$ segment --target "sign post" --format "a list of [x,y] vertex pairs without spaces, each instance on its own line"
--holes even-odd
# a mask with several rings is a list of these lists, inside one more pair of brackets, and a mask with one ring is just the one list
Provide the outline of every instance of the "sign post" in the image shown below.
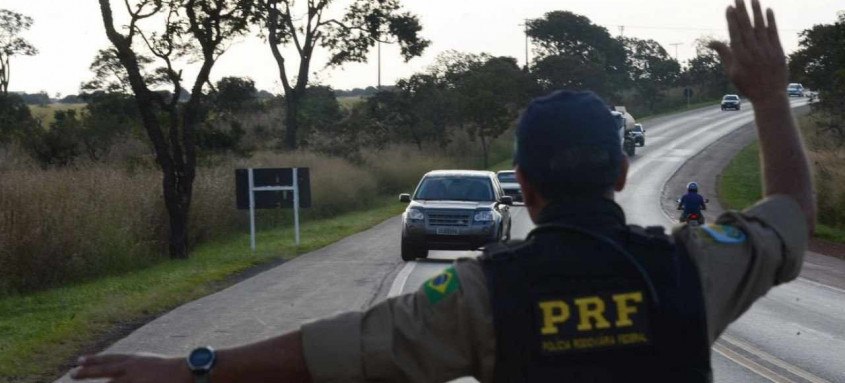
[[[250,246],[252,251],[256,251],[256,238],[255,209],[283,208],[288,207],[293,208],[294,219],[295,242],[298,247],[300,243],[300,209],[310,207],[310,173],[308,168],[252,169],[236,169],[236,187],[237,205],[239,209],[249,209],[250,221]],[[292,200],[288,197],[292,194]]]

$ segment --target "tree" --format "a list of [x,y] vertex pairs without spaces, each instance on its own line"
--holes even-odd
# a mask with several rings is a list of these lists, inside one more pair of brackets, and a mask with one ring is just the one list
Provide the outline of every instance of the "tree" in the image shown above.
[[819,118],[819,127],[832,135],[838,145],[845,143],[845,18],[836,23],[819,25],[801,32],[800,49],[789,56],[789,66],[791,79],[819,92],[819,101],[813,104],[813,108],[822,112],[826,118]]
[[19,95],[13,94],[0,94],[0,144],[9,142],[14,138],[19,136],[36,124],[36,122],[32,116],[29,107],[26,103]]
[[610,97],[625,86],[626,78],[626,56],[623,44],[618,40],[612,38],[606,28],[594,24],[586,17],[567,11],[553,11],[545,14],[543,18],[528,20],[527,25],[527,33],[535,45],[535,67],[531,69],[547,89],[567,88],[588,89],[600,94]]
[[37,49],[27,41],[19,36],[22,32],[27,30],[32,26],[33,18],[18,13],[3,9],[0,9],[0,94],[7,95],[11,72],[10,59],[14,56],[31,56],[38,53]]
[[[162,187],[169,220],[169,253],[172,258],[188,258],[188,221],[196,168],[196,152],[195,131],[204,118],[202,114],[203,88],[208,82],[212,68],[231,40],[247,31],[249,16],[252,12],[252,0],[141,0],[125,2],[129,23],[122,34],[115,26],[110,0],[99,0],[107,36],[114,47],[115,55],[126,72],[129,87],[134,95],[142,123],[154,148],[156,160],[162,172]],[[199,68],[191,86],[190,96],[183,104],[179,101],[184,93],[182,71],[175,68],[175,62],[182,58],[191,58],[198,62]],[[154,75],[145,75],[138,45],[142,45],[162,66],[154,70]],[[152,88],[160,78],[166,78],[172,96],[166,97]],[[140,23],[146,21],[162,21],[164,25],[159,31],[149,32],[141,28]]]
[[634,38],[621,38],[626,50],[628,74],[630,83],[636,88],[641,98],[645,99],[650,110],[654,111],[654,105],[661,97],[661,91],[674,85],[678,80],[680,73],[680,66],[678,62],[670,58],[667,52],[660,44],[653,40],[645,40]]
[[707,42],[713,39],[702,38],[697,40],[697,55],[693,58],[689,60],[684,72],[681,75],[681,81],[687,86],[698,86],[705,97],[718,97],[729,92],[733,89],[729,79],[725,76],[723,67],[719,58],[715,51],[707,47]]
[[305,94],[298,109],[299,114],[298,119],[303,134],[301,135],[306,145],[308,144],[308,136],[321,130],[326,130],[341,120],[342,116],[340,104],[339,104],[332,88],[327,86],[311,86],[306,89]]
[[80,143],[89,159],[93,161],[100,161],[111,149],[114,143],[119,139],[141,129],[140,116],[134,98],[128,94],[120,93],[109,93],[100,91],[94,93],[80,95],[81,100],[86,102],[82,118],[82,127],[79,135]]
[[59,110],[54,112],[54,120],[46,130],[41,124],[32,124],[21,138],[22,145],[43,167],[54,166],[66,166],[70,164],[81,154],[80,143],[80,134],[82,130],[81,122],[77,115],[76,110]]
[[[126,94],[131,93],[129,75],[123,65],[118,55],[118,51],[113,48],[100,49],[89,67],[95,77],[81,86],[83,92],[95,92],[120,93]],[[167,79],[163,72],[149,73],[146,67],[155,62],[153,59],[145,55],[138,54],[136,56],[142,77],[152,86],[157,86],[166,83]]]
[[[400,45],[402,55],[406,61],[421,54],[430,42],[420,37],[421,26],[417,17],[401,10],[399,0],[353,0],[341,18],[327,16],[332,0],[309,0],[304,8],[298,13],[293,0],[258,0],[262,7],[256,19],[264,23],[264,31],[277,66],[284,91],[286,108],[285,120],[286,130],[284,142],[289,149],[297,148],[297,132],[299,128],[299,109],[305,94],[315,50],[318,46],[326,48],[330,56],[327,64],[337,66],[347,62],[364,62],[368,51],[379,41],[392,42],[391,37]],[[298,54],[299,64],[297,71],[288,71],[286,58],[281,48],[293,44]]]
[[394,89],[380,91],[368,100],[375,121],[385,130],[391,133],[396,142],[411,142],[422,152],[424,142],[437,142],[444,144],[448,141],[447,125],[454,117],[456,106],[452,101],[454,95],[449,89],[443,73],[419,73],[398,81]]
[[248,78],[232,77],[224,77],[216,83],[215,88],[211,95],[212,102],[216,109],[223,112],[232,113],[237,113],[249,107],[257,101],[258,93],[254,81]]
[[489,150],[491,141],[496,138],[513,125],[522,106],[533,93],[534,84],[530,76],[520,69],[515,59],[510,57],[491,57],[482,55],[471,57],[469,63],[458,63],[458,67],[464,65],[469,68],[464,72],[454,74],[454,84],[459,112],[459,122],[481,145],[483,156],[483,165],[486,169],[489,165]]

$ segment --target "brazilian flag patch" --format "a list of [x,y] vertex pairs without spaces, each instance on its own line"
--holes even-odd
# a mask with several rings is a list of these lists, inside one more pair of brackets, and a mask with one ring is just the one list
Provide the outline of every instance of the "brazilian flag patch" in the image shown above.
[[456,271],[454,267],[449,267],[441,273],[425,282],[423,288],[431,304],[435,304],[459,289],[460,287],[460,282]]

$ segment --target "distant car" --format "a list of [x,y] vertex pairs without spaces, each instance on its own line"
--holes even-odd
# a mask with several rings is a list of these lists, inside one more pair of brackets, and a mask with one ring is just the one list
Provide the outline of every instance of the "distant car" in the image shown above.
[[630,135],[631,135],[635,144],[639,146],[644,146],[645,136],[645,130],[641,124],[637,123],[630,131]]
[[791,96],[804,97],[805,95],[804,88],[802,84],[798,83],[790,83],[787,88],[787,92],[788,96],[793,97]]
[[726,109],[741,110],[741,101],[739,95],[729,94],[724,96],[723,97],[721,103],[721,110],[725,111]]
[[505,195],[512,197],[514,202],[522,202],[523,200],[521,189],[516,179],[515,171],[511,170],[503,170],[496,173],[497,178]]
[[454,170],[438,170],[424,174],[413,195],[400,194],[400,201],[409,203],[402,217],[401,258],[406,261],[411,261],[417,258],[426,258],[429,250],[475,250],[489,243],[510,239],[511,222],[510,207],[513,203],[512,197],[505,195],[495,174],[488,171]]

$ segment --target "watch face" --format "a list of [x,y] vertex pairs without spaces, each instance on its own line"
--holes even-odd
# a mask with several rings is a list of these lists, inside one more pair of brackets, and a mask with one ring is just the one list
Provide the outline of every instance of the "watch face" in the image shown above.
[[190,365],[196,368],[200,368],[205,367],[210,364],[213,359],[213,353],[210,349],[204,348],[200,348],[195,350],[190,354],[189,359]]

